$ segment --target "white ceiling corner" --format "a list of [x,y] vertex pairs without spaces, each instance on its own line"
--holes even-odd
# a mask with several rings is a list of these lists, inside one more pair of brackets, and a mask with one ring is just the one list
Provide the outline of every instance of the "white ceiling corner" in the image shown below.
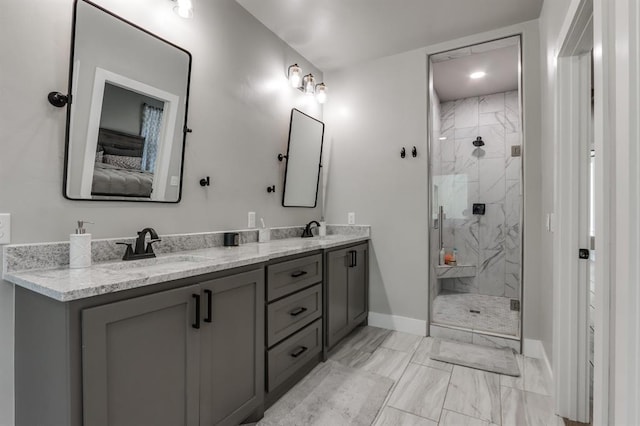
[[538,18],[544,0],[330,0],[317,0],[313,2],[298,0],[235,0],[289,45],[323,71],[337,69],[365,61],[499,28]]

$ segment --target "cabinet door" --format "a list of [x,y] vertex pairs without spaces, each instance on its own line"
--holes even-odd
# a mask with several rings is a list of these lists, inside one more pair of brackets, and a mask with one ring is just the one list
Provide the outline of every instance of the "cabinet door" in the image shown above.
[[326,287],[327,291],[327,316],[326,320],[327,328],[326,332],[327,338],[327,346],[331,347],[349,332],[348,291],[348,262],[349,258],[345,249],[328,252],[326,257],[327,267]]
[[264,387],[264,270],[255,270],[201,283],[202,293],[202,327],[201,386],[200,421],[202,426],[219,425],[236,425],[246,418],[263,401]]
[[199,286],[195,285],[126,300],[83,310],[82,321],[83,416],[85,425],[99,426],[114,425],[198,425],[199,365],[200,348],[198,331],[193,326],[195,319],[195,295],[199,294]]
[[356,326],[366,319],[368,310],[368,288],[367,283],[368,263],[368,254],[367,245],[362,245],[349,249],[347,254],[350,260],[348,271],[348,311],[349,321],[351,328]]

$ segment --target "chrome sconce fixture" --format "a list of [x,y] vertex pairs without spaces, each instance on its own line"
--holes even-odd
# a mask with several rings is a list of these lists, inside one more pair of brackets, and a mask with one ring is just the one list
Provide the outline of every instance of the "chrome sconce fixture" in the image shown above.
[[327,98],[326,86],[323,82],[316,84],[314,76],[310,73],[303,76],[301,68],[296,63],[288,67],[288,80],[292,87],[297,89],[308,95],[315,95],[318,103],[323,104],[325,103]]

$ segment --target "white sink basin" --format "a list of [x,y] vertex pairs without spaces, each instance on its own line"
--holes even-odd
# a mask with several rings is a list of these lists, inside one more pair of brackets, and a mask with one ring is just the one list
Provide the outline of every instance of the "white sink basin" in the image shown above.
[[203,257],[184,255],[177,255],[175,256],[165,256],[153,258],[128,261],[124,261],[112,263],[98,264],[94,265],[95,267],[114,271],[130,270],[143,268],[184,266],[188,263],[198,263],[207,261],[209,259]]

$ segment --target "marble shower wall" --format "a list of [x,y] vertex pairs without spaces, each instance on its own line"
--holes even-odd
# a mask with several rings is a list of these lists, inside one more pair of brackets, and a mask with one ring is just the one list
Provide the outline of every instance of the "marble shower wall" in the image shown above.
[[[520,298],[521,228],[522,187],[521,182],[521,157],[511,157],[511,145],[521,145],[520,111],[517,90],[441,103],[440,138],[433,138],[432,159],[434,185],[438,185],[438,190],[434,192],[434,205],[444,205],[446,215],[443,238],[446,251],[457,247],[459,264],[478,265],[477,277],[441,280],[443,289],[514,298]],[[484,216],[472,215],[472,203],[486,203],[486,212]],[[476,148],[472,143],[480,135],[486,145]]]

